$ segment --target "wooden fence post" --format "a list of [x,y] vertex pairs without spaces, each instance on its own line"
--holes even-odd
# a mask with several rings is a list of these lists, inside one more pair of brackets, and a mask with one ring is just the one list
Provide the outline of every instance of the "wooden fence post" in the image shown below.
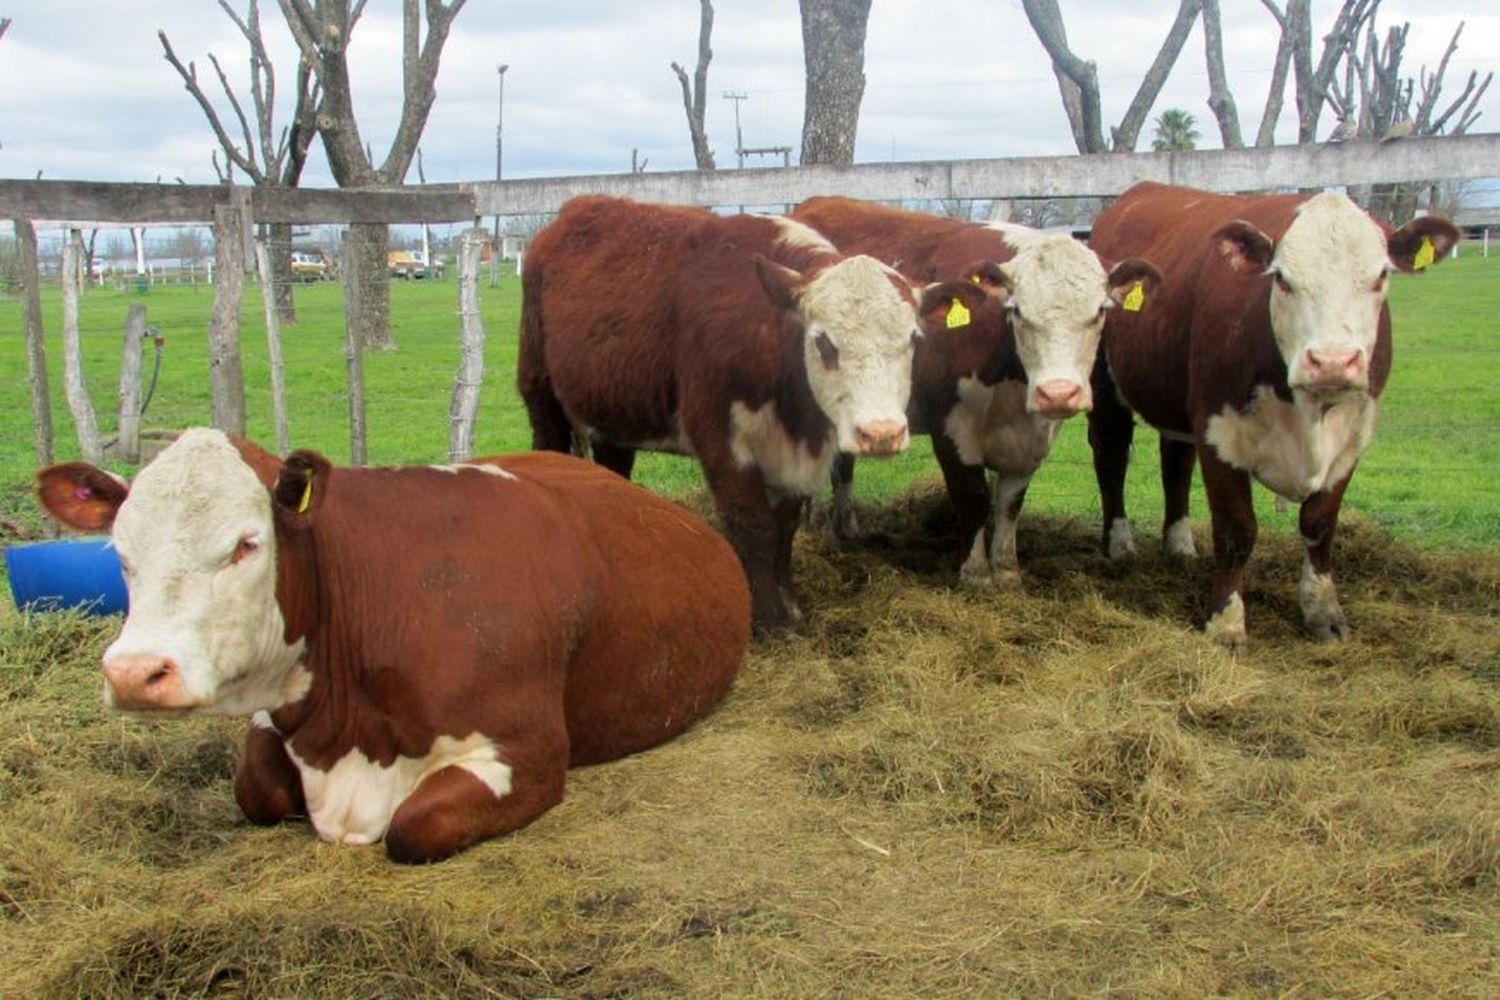
[[240,349],[240,313],[245,281],[245,233],[247,214],[242,191],[227,203],[215,206],[213,211],[217,266],[214,299],[208,333],[212,392],[213,425],[220,430],[242,436],[245,432],[245,400]]
[[343,259],[346,265],[343,274],[345,298],[344,341],[347,374],[351,443],[350,463],[357,466],[366,464],[366,446],[363,371],[363,345],[355,324],[356,308],[360,293],[357,287],[357,274],[347,263],[353,260],[352,251],[356,235],[352,228],[345,230],[342,236]]
[[35,228],[29,219],[15,219],[13,223],[17,243],[19,276],[22,286],[22,309],[30,398],[32,403],[35,457],[39,468],[54,462],[53,427],[40,299],[40,275]]
[[280,326],[280,319],[284,311],[284,303],[290,302],[290,296],[283,297],[274,272],[265,238],[256,238],[254,245],[256,262],[265,316],[274,415],[278,454],[285,457],[290,451],[288,421],[285,398],[284,366]]
[[474,428],[484,367],[485,332],[479,306],[478,288],[481,251],[490,238],[483,229],[475,228],[464,232],[460,243],[458,294],[459,300],[461,357],[450,406],[450,429],[449,462],[466,461],[473,453]]
[[80,229],[70,229],[64,242],[62,258],[61,291],[63,322],[64,377],[66,396],[75,426],[82,456],[86,461],[97,464],[103,459],[95,412],[84,381],[79,323],[79,309],[81,294],[81,270],[82,242]]
[[146,333],[146,305],[139,303],[132,303],[124,326],[124,341],[120,376],[119,405],[117,429],[118,452],[121,459],[130,463],[138,463],[140,459],[140,430],[143,345]]

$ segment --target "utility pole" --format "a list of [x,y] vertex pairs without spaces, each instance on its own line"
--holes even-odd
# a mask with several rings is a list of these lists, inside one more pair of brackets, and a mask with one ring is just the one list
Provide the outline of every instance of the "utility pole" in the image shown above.
[[740,91],[724,91],[722,95],[724,99],[734,101],[736,129],[736,142],[737,168],[743,169],[744,159],[744,151],[740,121],[740,104],[748,98],[748,93]]
[[[503,118],[504,82],[508,64],[500,63],[498,67],[498,91],[496,145],[496,165],[495,178],[497,183],[502,180],[503,156]],[[497,287],[499,280],[500,259],[503,254],[503,244],[500,232],[500,218],[497,211],[493,219],[493,237],[491,259],[490,287]]]

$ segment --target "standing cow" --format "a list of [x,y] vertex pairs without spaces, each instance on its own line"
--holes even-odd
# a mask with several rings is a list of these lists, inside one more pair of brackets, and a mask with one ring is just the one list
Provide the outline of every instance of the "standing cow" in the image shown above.
[[[938,326],[916,347],[911,408],[915,430],[930,433],[967,553],[959,575],[964,582],[1011,588],[1021,585],[1015,545],[1017,520],[1032,477],[1047,456],[1063,420],[1092,408],[1090,378],[1106,311],[1129,298],[1127,308],[1145,299],[1160,278],[1154,266],[1135,257],[1106,268],[1093,251],[1068,235],[1049,235],[1024,226],[962,222],[840,197],[818,197],[802,203],[792,216],[824,234],[845,253],[865,253],[890,263],[914,280],[956,279],[975,284],[988,293],[980,307]],[[852,531],[851,483],[853,460],[836,465],[833,525],[840,535]],[[991,503],[985,469],[997,473],[992,540],[986,549],[985,530]]]
[[782,629],[800,618],[791,583],[792,541],[804,502],[825,483],[837,452],[888,457],[908,446],[906,411],[919,318],[945,316],[955,298],[978,303],[983,293],[955,282],[921,291],[894,270],[869,256],[844,257],[825,239],[803,224],[776,217],[719,216],[702,209],[644,205],[600,195],[573,199],[531,245],[525,262],[518,376],[537,448],[568,450],[576,438],[588,443],[599,462],[628,477],[638,448],[696,456],[727,532],[749,576],[756,627],[762,630]]
[[1236,196],[1144,183],[1131,188],[1096,220],[1091,243],[1100,254],[1141,253],[1159,263],[1166,277],[1163,292],[1137,313],[1112,313],[1107,326],[1089,430],[1103,506],[1105,550],[1115,559],[1135,552],[1122,494],[1134,413],[1161,432],[1161,467],[1166,500],[1164,549],[1177,556],[1193,555],[1187,500],[1195,455],[1201,466],[1210,509],[1216,568],[1207,634],[1221,645],[1240,649],[1247,639],[1242,579],[1258,531],[1249,486],[1252,476],[1281,497],[1298,502],[1305,550],[1299,594],[1305,624],[1318,639],[1343,638],[1348,629],[1332,577],[1332,547],[1341,500],[1357,461],[1374,436],[1378,398],[1390,372],[1392,349],[1386,294],[1390,271],[1416,271],[1444,259],[1459,237],[1453,225],[1434,217],[1419,218],[1391,233],[1342,194]]
[[142,713],[254,715],[235,780],[236,799],[251,821],[268,824],[305,814],[324,840],[364,845],[384,838],[391,858],[409,862],[436,861],[477,841],[523,827],[562,799],[567,766],[614,759],[668,740],[711,709],[729,688],[749,641],[747,583],[732,551],[710,527],[678,507],[572,456],[530,454],[433,468],[335,469],[318,454],[298,451],[285,461],[217,431],[193,430],[167,448],[129,484],[84,462],[53,466],[38,473],[40,499],[55,517],[76,529],[110,529],[129,586],[130,614],[103,658],[106,704]]

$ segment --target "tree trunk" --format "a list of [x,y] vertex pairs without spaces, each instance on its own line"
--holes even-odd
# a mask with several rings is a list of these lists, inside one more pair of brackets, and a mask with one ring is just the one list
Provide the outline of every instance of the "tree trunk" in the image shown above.
[[286,407],[284,371],[279,310],[279,284],[272,272],[271,254],[264,240],[257,240],[255,246],[256,265],[260,283],[266,324],[267,342],[271,384],[273,413],[276,431],[277,453],[284,457],[290,450],[288,419]]
[[461,319],[460,364],[455,380],[450,407],[449,462],[462,462],[472,457],[475,424],[484,366],[485,333],[480,312],[478,293],[479,259],[488,235],[481,229],[473,229],[463,235],[459,260],[459,311]]
[[295,325],[297,320],[293,290],[294,278],[291,267],[293,229],[291,223],[273,223],[266,227],[267,238],[262,245],[267,245],[270,271],[261,275],[262,287],[272,289],[276,314],[281,325]]
[[353,287],[354,310],[345,321],[355,332],[358,341],[367,350],[389,351],[397,348],[390,330],[390,293],[388,269],[388,226],[381,224],[354,224],[349,227],[350,239],[345,241],[344,281]]
[[1112,130],[1112,149],[1116,152],[1133,152],[1148,115],[1178,58],[1201,8],[1201,0],[1181,0],[1176,18],[1154,60],[1144,77],[1131,104],[1118,127]]
[[222,431],[241,436],[245,434],[245,401],[240,346],[240,309],[244,293],[246,215],[244,199],[237,195],[227,204],[216,206],[214,210],[214,235],[216,248],[215,291],[208,334],[212,393],[213,425]]
[[1103,135],[1098,78],[1095,65],[1076,56],[1069,47],[1064,23],[1056,0],[1023,0],[1023,9],[1035,33],[1050,57],[1079,153],[1102,153],[1108,151]]
[[345,263],[345,302],[346,312],[344,346],[345,351],[351,438],[350,463],[357,466],[366,464],[366,446],[363,368],[363,346],[352,323],[352,315],[358,310],[362,290],[354,278],[350,261],[355,255],[355,245],[359,240],[352,226],[343,235],[343,255]]
[[140,303],[132,303],[124,327],[122,357],[120,373],[117,433],[117,451],[123,461],[134,464],[140,461],[140,431],[143,345],[146,334],[147,307]]
[[697,61],[691,85],[685,69],[674,61],[670,66],[680,82],[696,167],[700,170],[715,170],[716,166],[713,153],[708,145],[705,127],[707,74],[712,55],[710,40],[713,25],[714,11],[710,0],[700,0],[700,26]]
[[1275,144],[1275,131],[1284,102],[1284,95],[1293,49],[1293,39],[1286,16],[1269,3],[1268,7],[1280,26],[1278,49],[1274,60],[1271,80],[1268,86],[1266,99],[1255,142],[1256,147],[1267,147]]
[[29,392],[32,405],[35,456],[39,468],[54,462],[54,436],[40,297],[40,275],[35,228],[29,219],[15,219],[14,226],[17,245],[19,274],[22,285],[22,313],[26,350]]
[[1243,148],[1243,143],[1236,105],[1228,84],[1224,66],[1222,32],[1218,0],[1201,0],[1205,46],[1205,53],[1210,91],[1207,103],[1214,114],[1220,130],[1223,149]]
[[74,229],[69,232],[63,248],[61,286],[65,393],[74,422],[81,453],[86,461],[97,464],[103,459],[95,413],[84,381],[79,323],[79,307],[81,292],[81,265],[82,246],[81,231]]
[[872,0],[800,0],[806,82],[801,164],[853,164],[859,112],[865,83],[863,70],[865,37]]

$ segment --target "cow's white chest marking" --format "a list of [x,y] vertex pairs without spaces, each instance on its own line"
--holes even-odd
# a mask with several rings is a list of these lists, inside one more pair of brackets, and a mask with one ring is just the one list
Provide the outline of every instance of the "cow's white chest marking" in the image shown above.
[[398,757],[389,767],[374,762],[358,749],[351,750],[326,771],[315,768],[299,758],[289,743],[286,750],[299,769],[310,821],[323,840],[351,844],[369,844],[381,840],[398,808],[425,777],[447,766],[461,766],[485,784],[498,798],[509,793],[511,786],[511,768],[499,760],[494,742],[476,732],[462,739],[444,736],[436,738],[430,752],[423,758]]
[[983,465],[1003,475],[1032,475],[1049,453],[1062,422],[1029,414],[1026,409],[1026,383],[1006,380],[989,387],[975,377],[960,379],[958,386],[959,400],[944,420],[944,431],[954,443],[960,457],[968,465]]
[[1292,404],[1279,399],[1270,387],[1259,386],[1252,405],[1242,412],[1227,405],[1207,422],[1205,438],[1223,460],[1235,467],[1250,472],[1256,479],[1277,494],[1298,503],[1317,491],[1325,490],[1347,476],[1374,436],[1379,403],[1367,395],[1357,394],[1328,406],[1297,392]]
[[772,402],[753,410],[737,400],[731,406],[731,448],[736,462],[741,468],[758,467],[769,487],[804,496],[817,495],[828,480],[830,467],[836,452],[835,434],[832,430],[815,455],[805,442],[795,440],[783,426]]

